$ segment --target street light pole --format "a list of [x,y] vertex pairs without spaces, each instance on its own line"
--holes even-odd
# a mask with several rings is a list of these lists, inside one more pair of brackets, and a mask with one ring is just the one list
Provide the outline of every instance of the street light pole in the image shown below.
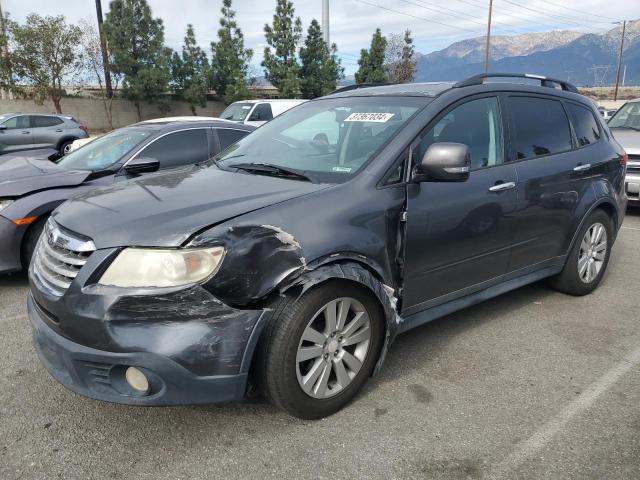
[[614,101],[617,100],[618,91],[620,78],[622,59],[623,54],[624,42],[626,30],[626,20],[622,22],[622,32],[619,51],[616,78],[616,83],[614,93]]
[[492,6],[493,0],[489,0],[489,8],[488,17],[487,32],[485,49],[484,64],[484,72],[487,73],[488,71],[489,58],[490,40],[491,32],[492,10]]
[[95,0],[99,34],[101,47],[105,80],[105,85],[107,98],[111,99],[114,95],[112,86],[109,61],[106,38],[103,28],[103,17],[101,4],[101,0]]

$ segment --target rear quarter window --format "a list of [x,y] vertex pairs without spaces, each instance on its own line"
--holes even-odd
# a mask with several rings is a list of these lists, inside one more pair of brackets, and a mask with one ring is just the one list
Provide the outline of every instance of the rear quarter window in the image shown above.
[[577,141],[578,147],[583,147],[595,143],[600,139],[601,135],[600,129],[597,121],[590,109],[574,104],[566,104],[573,126]]

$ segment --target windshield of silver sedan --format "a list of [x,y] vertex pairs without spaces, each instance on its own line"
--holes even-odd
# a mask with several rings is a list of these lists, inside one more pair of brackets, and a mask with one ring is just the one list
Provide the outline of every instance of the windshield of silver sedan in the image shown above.
[[131,127],[129,128],[124,128],[114,131],[95,140],[70,153],[57,162],[58,165],[69,170],[82,170],[99,171],[107,169],[114,164],[140,144],[153,133],[151,130],[140,128]]
[[286,176],[293,179],[306,177],[316,182],[339,183],[347,180],[358,172],[374,155],[385,144],[423,107],[432,99],[425,97],[395,97],[391,96],[355,97],[330,98],[307,102],[282,114],[227,149],[216,157],[216,162],[220,168],[241,170],[255,174],[269,174]]
[[611,128],[614,128],[640,130],[640,102],[629,102],[621,107],[609,121],[607,125]]

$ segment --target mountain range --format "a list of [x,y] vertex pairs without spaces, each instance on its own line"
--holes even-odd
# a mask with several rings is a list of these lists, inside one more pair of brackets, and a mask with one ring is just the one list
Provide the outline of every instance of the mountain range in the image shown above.
[[[489,71],[516,73],[535,73],[569,81],[580,86],[610,84],[615,82],[617,59],[622,27],[619,26],[601,34],[585,33],[567,30],[524,34],[513,36],[492,36],[491,41]],[[485,37],[477,37],[454,43],[442,50],[426,54],[416,54],[417,68],[415,81],[447,81],[458,80],[482,72],[485,46]],[[640,20],[627,22],[623,63],[626,68],[625,85],[640,85]]]

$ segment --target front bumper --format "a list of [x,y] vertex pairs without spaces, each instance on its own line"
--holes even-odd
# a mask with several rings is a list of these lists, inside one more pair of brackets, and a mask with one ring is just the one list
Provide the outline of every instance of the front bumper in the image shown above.
[[10,220],[0,215],[0,273],[6,273],[22,269],[20,254],[20,248],[23,235],[26,228],[17,225]]
[[629,202],[640,203],[640,172],[634,172],[633,173],[627,172],[625,179],[625,189]]
[[[33,329],[34,346],[42,362],[52,376],[70,390],[91,398],[118,403],[137,405],[166,405],[235,402],[244,397],[251,360],[261,331],[270,314],[268,310],[239,310],[223,304],[199,285],[176,291],[139,295],[123,295],[122,290],[83,284],[87,274],[84,268],[69,289],[61,296],[52,295],[39,282],[37,276],[30,271],[31,292],[28,299],[28,313]],[[151,384],[147,394],[140,395],[125,382],[124,372],[130,365],[142,370]]]

